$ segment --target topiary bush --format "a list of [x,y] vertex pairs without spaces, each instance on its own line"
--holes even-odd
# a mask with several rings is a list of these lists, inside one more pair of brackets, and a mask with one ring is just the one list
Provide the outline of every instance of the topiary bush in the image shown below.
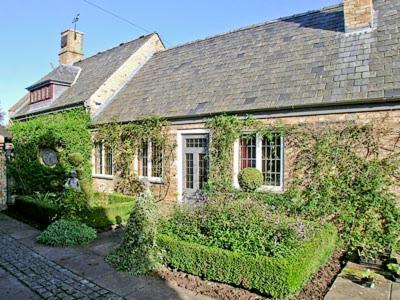
[[239,172],[238,177],[239,184],[242,190],[248,192],[253,192],[255,191],[262,186],[263,182],[263,176],[261,172],[258,169],[254,168],[246,168],[244,169],[243,169]]
[[71,153],[68,157],[68,160],[72,166],[77,167],[81,166],[83,164],[84,160],[84,158],[82,154],[77,152],[73,152],[75,153]]
[[61,219],[49,225],[37,238],[37,240],[39,243],[51,246],[70,246],[86,244],[90,242],[95,239],[97,235],[96,230],[86,225],[79,222],[65,219]]
[[158,210],[150,191],[145,191],[138,197],[135,208],[132,212],[129,218],[123,240],[122,245],[109,255],[106,259],[109,262],[119,270],[128,272],[135,275],[144,274],[157,268],[160,264],[160,256],[156,241],[158,221]]

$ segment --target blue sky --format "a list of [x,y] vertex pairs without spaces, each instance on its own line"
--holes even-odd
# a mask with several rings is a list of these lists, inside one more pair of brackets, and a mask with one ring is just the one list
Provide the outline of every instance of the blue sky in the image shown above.
[[[60,41],[59,35],[61,31],[72,26],[71,21],[78,12],[81,16],[78,25],[78,30],[85,32],[84,51],[86,57],[116,45],[124,41],[131,40],[145,33],[89,5],[82,0],[59,1],[55,0],[2,0],[0,11],[0,31],[1,35],[0,50],[0,102],[2,110],[7,110],[12,105],[26,92],[25,88],[37,80],[51,70],[51,64],[57,66]],[[143,1],[127,0],[89,0],[151,31],[159,32],[167,47],[245,26],[339,3],[340,0],[216,0],[186,1],[172,0],[168,1],[152,0]]]

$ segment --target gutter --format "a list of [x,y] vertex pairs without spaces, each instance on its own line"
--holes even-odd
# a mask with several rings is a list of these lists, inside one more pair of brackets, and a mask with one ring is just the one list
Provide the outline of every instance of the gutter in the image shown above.
[[[225,114],[228,115],[238,115],[244,118],[251,113],[256,119],[291,117],[302,116],[319,115],[334,114],[353,113],[377,111],[390,111],[400,109],[400,98],[388,98],[384,99],[380,98],[375,99],[365,100],[361,103],[354,101],[347,101],[331,103],[309,104],[294,106],[284,106],[276,108],[266,109],[241,110],[225,112],[221,112],[198,114],[190,116],[186,115],[181,116],[165,117],[166,120],[170,121],[172,125],[177,125],[201,123],[205,122],[212,117]],[[111,121],[97,124],[92,124],[92,127],[115,122]],[[140,119],[128,121],[117,122],[115,123],[124,124],[140,120]]]
[[28,114],[22,115],[23,116],[12,117],[11,120],[17,121],[26,120],[35,117],[39,115],[45,115],[53,113],[62,112],[60,111],[70,110],[78,107],[81,106],[85,107],[85,101],[80,101],[82,102],[78,102],[61,106],[53,108],[50,108],[42,110]]

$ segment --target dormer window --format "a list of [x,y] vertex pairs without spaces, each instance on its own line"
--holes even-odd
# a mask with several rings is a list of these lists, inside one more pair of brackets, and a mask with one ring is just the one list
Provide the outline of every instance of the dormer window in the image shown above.
[[30,93],[30,103],[34,103],[51,99],[53,95],[53,86],[54,85],[50,84],[34,90],[33,89]]

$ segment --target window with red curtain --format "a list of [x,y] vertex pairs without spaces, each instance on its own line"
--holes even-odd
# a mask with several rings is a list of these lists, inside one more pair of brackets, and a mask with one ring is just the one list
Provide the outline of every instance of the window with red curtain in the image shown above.
[[251,134],[247,135],[243,135],[240,139],[240,167],[241,169],[248,168],[255,168],[256,166],[256,135],[254,134]]
[[50,99],[52,98],[53,89],[52,85],[49,85],[33,91],[30,94],[30,102],[33,103]]

